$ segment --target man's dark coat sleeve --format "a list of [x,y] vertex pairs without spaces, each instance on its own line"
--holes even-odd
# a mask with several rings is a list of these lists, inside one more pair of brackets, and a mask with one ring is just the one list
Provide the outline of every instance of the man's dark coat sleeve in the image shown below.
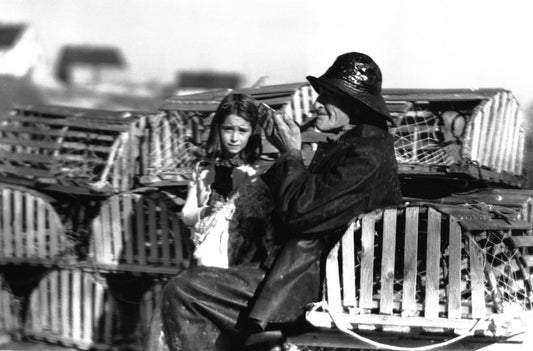
[[309,168],[304,165],[299,151],[291,151],[281,156],[263,177],[266,184],[270,187],[282,225],[280,231],[284,244],[278,256],[274,262],[251,310],[250,317],[269,322],[288,322],[295,319],[304,312],[307,303],[318,301],[321,281],[320,266],[333,241],[337,240],[353,217],[377,208],[399,204],[401,199],[397,173],[397,168],[391,136],[385,132],[373,133],[370,126],[371,135],[366,137],[359,135],[355,140],[348,138],[326,149],[319,147]]

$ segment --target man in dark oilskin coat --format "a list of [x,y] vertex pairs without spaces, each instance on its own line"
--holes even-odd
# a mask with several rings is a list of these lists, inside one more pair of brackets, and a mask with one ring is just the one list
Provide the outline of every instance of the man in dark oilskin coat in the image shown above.
[[399,205],[401,197],[392,137],[388,132],[389,113],[381,94],[381,71],[368,55],[352,52],[339,56],[328,70],[320,77],[306,77],[319,95],[314,106],[318,114],[316,126],[318,130],[338,133],[338,138],[320,144],[308,168],[304,165],[301,150],[301,136],[299,128],[291,118],[278,115],[274,118],[274,132],[267,138],[280,151],[280,156],[262,178],[271,190],[276,206],[276,229],[280,242],[279,251],[268,261],[236,266],[225,269],[210,267],[197,267],[186,270],[170,281],[162,292],[161,311],[163,329],[169,350],[191,351],[212,350],[242,350],[244,340],[249,333],[301,323],[306,305],[320,299],[323,265],[330,249],[339,240],[352,217],[383,207]]

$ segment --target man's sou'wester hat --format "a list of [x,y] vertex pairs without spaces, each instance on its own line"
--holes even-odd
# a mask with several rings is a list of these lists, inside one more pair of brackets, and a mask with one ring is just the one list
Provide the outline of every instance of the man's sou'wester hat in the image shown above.
[[321,76],[317,78],[313,76],[306,77],[315,90],[320,86],[335,93],[348,96],[362,102],[376,112],[390,120],[391,118],[386,104],[381,94],[382,75],[379,66],[367,55],[356,52],[352,52],[339,55],[331,67]]

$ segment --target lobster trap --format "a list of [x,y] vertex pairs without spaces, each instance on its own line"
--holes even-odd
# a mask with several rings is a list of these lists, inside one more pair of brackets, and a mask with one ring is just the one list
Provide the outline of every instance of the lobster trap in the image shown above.
[[67,261],[74,257],[74,241],[67,236],[61,217],[53,205],[55,199],[31,189],[14,185],[0,184],[0,263],[29,264],[38,264],[48,266]]
[[18,184],[33,188],[38,188],[74,194],[95,195],[109,195],[117,192],[128,191],[138,186],[140,177],[150,173],[153,168],[179,167],[187,148],[186,132],[181,121],[165,113],[127,112],[108,111],[43,105],[19,107],[14,109],[8,114],[0,116],[0,179],[6,182]]
[[89,259],[100,269],[115,271],[121,271],[174,274],[185,267],[190,266],[192,243],[190,239],[188,230],[179,217],[179,212],[183,203],[182,199],[164,191],[138,193],[128,192],[112,196],[102,204],[99,214],[93,219],[91,224],[93,237],[89,253]]
[[51,343],[56,343],[68,346],[74,346],[81,349],[97,349],[106,350],[111,348],[118,326],[116,303],[103,282],[90,272],[76,269],[60,269],[50,271],[40,282],[29,298],[29,305],[24,330],[26,336]]
[[[512,337],[525,331],[532,321],[532,269],[520,252],[518,241],[531,242],[532,235],[529,223],[517,220],[512,222],[469,207],[411,205],[406,207],[377,210],[354,219],[339,243],[328,256],[323,301],[316,304],[307,314],[307,320],[317,327],[349,333],[370,331],[377,337],[391,333],[408,334],[412,337],[421,334],[474,336],[478,334],[494,341]],[[360,340],[352,339],[355,344]]]
[[[525,138],[519,104],[511,92],[503,89],[447,90],[383,89],[383,96],[395,123],[389,130],[394,137],[396,158],[399,165],[399,171],[402,176],[438,176],[452,178],[459,177],[496,184],[518,187],[522,187],[525,183],[523,160]],[[310,160],[318,142],[326,140],[329,134],[315,131],[311,122],[316,115],[312,104],[318,96],[308,83],[296,83],[235,90],[233,91],[248,94],[271,107],[292,117],[303,129],[302,137],[305,160]],[[199,146],[206,138],[211,116],[224,96],[232,90],[216,90],[202,93],[172,97],[160,108],[170,114],[181,116],[189,127],[192,140]],[[278,152],[264,139],[263,148],[265,154],[275,154]]]
[[490,182],[518,186],[524,185],[523,160],[525,136],[518,102],[511,92],[503,89],[445,90],[384,89],[383,94],[395,123],[390,132],[394,135],[396,157],[401,173],[414,174],[463,174]]

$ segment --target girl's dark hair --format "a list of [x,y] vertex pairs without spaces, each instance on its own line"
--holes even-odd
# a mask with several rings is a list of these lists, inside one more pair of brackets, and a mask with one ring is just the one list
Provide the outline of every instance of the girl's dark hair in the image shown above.
[[205,146],[206,156],[214,158],[218,158],[223,156],[222,144],[220,138],[220,128],[227,116],[233,114],[243,118],[251,124],[252,130],[252,134],[249,139],[247,144],[239,155],[242,161],[248,164],[254,163],[258,158],[262,151],[261,144],[261,138],[260,129],[258,125],[258,114],[257,101],[249,95],[237,93],[231,93],[223,98],[219,105],[213,117],[208,138]]

